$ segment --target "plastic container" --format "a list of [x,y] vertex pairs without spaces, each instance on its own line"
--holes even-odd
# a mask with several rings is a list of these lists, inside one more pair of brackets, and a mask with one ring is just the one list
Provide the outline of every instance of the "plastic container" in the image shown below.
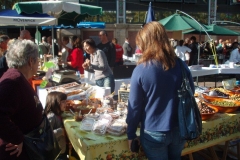
[[81,130],[90,131],[92,130],[94,123],[95,125],[95,120],[91,118],[84,118],[82,121],[80,128]]
[[107,119],[103,118],[105,119],[100,119],[94,123],[92,131],[96,134],[103,135],[105,134],[107,129],[109,126],[111,122],[109,119]]
[[107,128],[107,132],[112,135],[119,136],[125,133],[126,129],[126,123],[120,119],[116,119],[118,120],[113,121],[109,127]]

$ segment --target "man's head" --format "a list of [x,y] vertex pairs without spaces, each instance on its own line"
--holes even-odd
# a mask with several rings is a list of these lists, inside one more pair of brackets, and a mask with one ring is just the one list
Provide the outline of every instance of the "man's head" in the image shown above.
[[47,39],[47,43],[51,44],[52,46],[52,36],[49,36]]
[[196,37],[194,36],[193,35],[190,39],[190,41],[191,43],[196,42]]
[[128,36],[127,38],[126,36],[125,41],[129,42]]
[[105,30],[103,30],[99,32],[99,37],[101,42],[103,43],[107,43],[108,42],[107,33]]
[[47,37],[45,36],[42,37],[42,42],[46,42],[47,44]]
[[113,38],[112,41],[113,44],[116,45],[118,41],[117,40],[116,38]]
[[221,39],[219,39],[219,44],[221,44],[223,40]]
[[233,50],[234,49],[238,48],[239,45],[238,42],[234,42],[232,45]]
[[180,46],[183,46],[184,42],[184,40],[180,40],[179,43]]
[[69,42],[69,37],[68,36],[64,36],[62,39],[62,43],[65,45],[67,45]]
[[4,50],[3,51],[7,50],[7,45],[9,40],[10,40],[8,36],[6,35],[1,35],[0,38],[0,49]]
[[22,30],[20,33],[19,39],[23,39],[21,40],[25,39],[30,40],[31,39],[31,35],[29,31],[27,30]]

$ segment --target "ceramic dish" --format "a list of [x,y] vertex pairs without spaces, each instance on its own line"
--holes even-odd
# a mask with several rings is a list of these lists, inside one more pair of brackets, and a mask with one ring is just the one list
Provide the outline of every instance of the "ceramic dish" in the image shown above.
[[[218,110],[218,112],[225,113],[231,113],[237,110],[240,106],[240,102],[238,101],[225,98],[213,97],[208,96],[204,94],[202,94],[204,99],[205,99],[205,105],[206,103],[209,107],[214,108]],[[233,106],[224,106],[213,104],[214,100],[215,102],[217,101],[223,103],[230,103],[235,105]]]

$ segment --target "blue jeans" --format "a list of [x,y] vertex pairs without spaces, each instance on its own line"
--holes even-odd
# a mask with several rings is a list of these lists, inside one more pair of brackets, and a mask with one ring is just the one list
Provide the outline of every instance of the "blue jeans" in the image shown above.
[[148,159],[151,160],[180,160],[181,158],[181,153],[184,147],[184,145],[186,141],[182,139],[181,139],[180,135],[179,130],[178,128],[173,129],[175,130],[163,132],[159,131],[146,131],[148,130],[141,131],[140,140],[141,138],[141,144]]
[[108,75],[110,76],[100,79],[96,80],[96,85],[100,87],[110,87],[111,89],[111,93],[113,93],[115,89],[115,83],[113,75]]

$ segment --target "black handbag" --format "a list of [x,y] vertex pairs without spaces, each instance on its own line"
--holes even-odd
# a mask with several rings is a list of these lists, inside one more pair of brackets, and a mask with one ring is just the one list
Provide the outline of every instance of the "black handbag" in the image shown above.
[[202,124],[201,115],[199,109],[192,91],[190,86],[188,78],[187,78],[185,69],[183,65],[183,61],[179,59],[178,59],[181,67],[183,80],[182,81],[181,87],[178,91],[179,104],[178,107],[178,116],[180,133],[181,137],[186,140],[190,140],[198,138],[202,132]]
[[53,160],[57,158],[60,153],[61,150],[59,146],[56,138],[53,132],[52,128],[48,119],[46,115],[44,113],[43,118],[43,119],[40,125],[35,129],[29,133],[25,135],[24,134],[24,139],[23,144],[26,149],[28,155],[31,160]]

